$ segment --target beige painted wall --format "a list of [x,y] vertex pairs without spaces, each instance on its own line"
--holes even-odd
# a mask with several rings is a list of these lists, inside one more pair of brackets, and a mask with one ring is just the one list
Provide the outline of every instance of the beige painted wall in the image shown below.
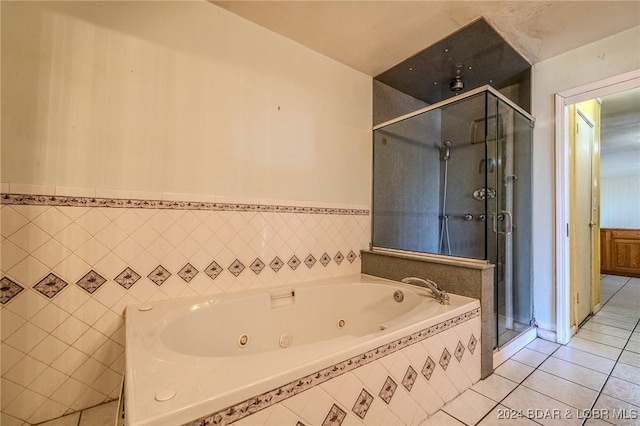
[[340,203],[369,204],[371,156],[371,78],[207,2],[2,2],[2,181],[31,184],[267,198]]
[[573,50],[536,64],[532,67],[532,114],[536,119],[534,135],[533,164],[534,162],[533,205],[537,206],[533,214],[533,226],[536,231],[533,237],[534,279],[534,294],[535,318],[542,329],[555,332],[556,326],[555,291],[555,192],[554,95],[559,92],[618,75],[640,68],[640,27],[636,27],[619,34]]

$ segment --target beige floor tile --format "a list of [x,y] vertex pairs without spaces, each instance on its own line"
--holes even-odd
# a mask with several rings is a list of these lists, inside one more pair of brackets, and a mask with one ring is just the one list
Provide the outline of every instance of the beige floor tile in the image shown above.
[[640,341],[637,341],[629,340],[624,349],[628,351],[639,353],[640,353]]
[[612,370],[615,364],[615,361],[565,346],[563,346],[556,351],[552,356],[553,357],[561,359],[608,375]]
[[596,391],[600,391],[607,379],[607,375],[573,363],[554,357],[549,357],[538,369],[586,387]]
[[78,426],[79,416],[80,418],[80,412],[76,412],[69,415],[58,418],[47,422],[41,423],[37,426]]
[[548,373],[540,370],[537,370],[524,381],[522,385],[527,387],[561,402],[581,410],[585,410],[590,408],[598,395],[598,392]]
[[498,406],[482,419],[482,421],[477,425],[482,426],[489,426],[512,425],[512,424],[519,425],[527,425],[534,426],[539,424],[525,417],[519,415],[519,413],[499,404]]
[[608,318],[601,316],[594,316],[590,321],[612,326],[628,330],[633,330],[636,324],[632,322],[621,321],[614,319]]
[[598,323],[596,322],[588,321],[580,328],[595,331],[601,333],[610,335],[621,338],[626,339],[632,334],[631,330],[627,330]]
[[441,410],[468,425],[474,425],[478,422],[495,407],[497,403],[481,394],[469,389],[450,402],[445,405]]
[[472,389],[497,402],[501,401],[503,399],[519,384],[497,374],[493,374],[483,380],[481,380],[471,387]]
[[617,359],[622,351],[621,349],[591,341],[580,338],[581,337],[574,336],[567,345],[568,347],[579,350],[613,360],[617,360]]
[[635,352],[625,350],[625,351],[622,352],[618,361],[620,362],[640,368],[640,354]]
[[624,348],[627,342],[628,338],[622,338],[586,329],[581,328],[579,332],[575,335],[578,337],[583,339],[592,341],[606,345],[615,347],[620,349]]
[[420,426],[464,426],[464,423],[457,420],[446,413],[442,411],[437,411],[436,413],[421,423]]
[[634,382],[635,383],[640,383],[640,368],[620,362],[619,361],[614,368],[611,374],[614,377]]
[[560,347],[560,344],[553,342],[548,341],[540,338],[537,338],[526,346],[529,349],[549,355],[551,354]]
[[610,423],[620,426],[637,426],[640,418],[640,408],[627,403],[607,395],[601,394],[595,404],[594,409],[607,414],[606,418],[602,419]]
[[615,377],[610,377],[604,387],[602,393],[636,406],[640,408],[640,385],[632,382]]
[[114,401],[109,403],[101,405],[82,411],[79,426],[113,426],[115,423],[118,407],[118,401]]
[[530,373],[534,371],[534,368],[528,365],[523,364],[513,360],[509,359],[502,364],[496,369],[494,370],[494,374],[497,374],[508,379],[518,383],[521,383]]
[[[638,316],[631,312],[631,316],[625,313],[621,313],[620,311],[616,310],[610,310],[607,308],[601,310],[593,316],[595,318],[604,317],[613,319],[626,322],[630,322],[637,321],[636,316]],[[613,300],[611,303],[615,303]]]
[[[502,403],[505,407],[515,410],[530,419],[544,425],[579,425],[583,422],[575,417],[575,408],[528,388],[524,386],[518,386]],[[570,413],[569,417],[566,413]]]
[[548,356],[548,355],[537,351],[526,348],[523,348],[511,357],[511,359],[533,367],[538,367]]

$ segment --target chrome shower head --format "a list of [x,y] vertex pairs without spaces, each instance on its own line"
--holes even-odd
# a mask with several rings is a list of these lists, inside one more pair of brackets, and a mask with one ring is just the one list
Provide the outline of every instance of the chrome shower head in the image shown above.
[[453,79],[450,83],[450,90],[454,92],[458,92],[464,89],[464,82],[462,81],[461,74],[463,66],[461,64],[457,64],[456,67],[455,75]]

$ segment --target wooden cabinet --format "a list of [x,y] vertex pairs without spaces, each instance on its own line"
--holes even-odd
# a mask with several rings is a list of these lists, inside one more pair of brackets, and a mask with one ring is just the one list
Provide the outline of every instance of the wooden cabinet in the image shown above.
[[606,274],[640,277],[640,230],[636,229],[601,229],[601,273]]

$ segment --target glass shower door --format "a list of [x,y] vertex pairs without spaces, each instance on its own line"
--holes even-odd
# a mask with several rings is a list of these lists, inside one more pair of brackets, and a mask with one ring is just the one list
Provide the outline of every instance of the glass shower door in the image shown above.
[[500,347],[531,326],[533,317],[532,299],[531,256],[531,140],[530,121],[496,97],[487,95],[487,164],[494,166],[487,172],[487,184],[490,189],[495,189],[495,198],[487,197],[488,221],[487,227],[488,241],[492,241],[487,251],[490,262],[495,263],[496,347]]

